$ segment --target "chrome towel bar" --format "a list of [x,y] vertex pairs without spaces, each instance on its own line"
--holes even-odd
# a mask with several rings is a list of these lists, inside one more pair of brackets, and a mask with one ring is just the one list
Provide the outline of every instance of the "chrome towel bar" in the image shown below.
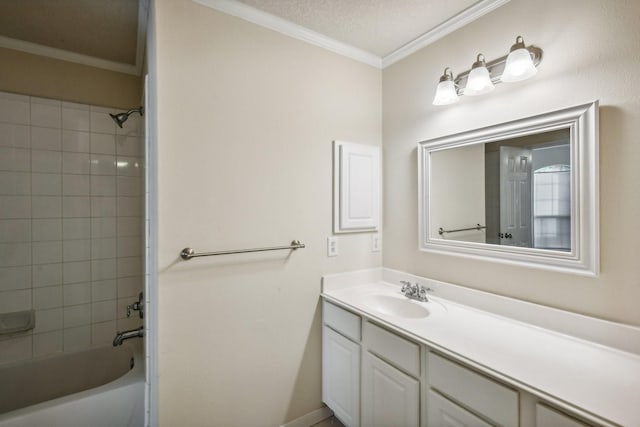
[[477,226],[467,228],[448,230],[444,230],[441,226],[438,230],[439,235],[442,235],[446,233],[451,233],[464,231],[485,229],[486,227],[479,224],[475,225]]
[[224,251],[196,253],[194,249],[190,248],[184,248],[180,253],[181,258],[185,260],[190,260],[190,258],[222,255],[243,253],[256,252],[280,250],[286,250],[290,249],[293,250],[305,248],[305,244],[300,242],[299,240],[293,240],[290,245],[286,246],[282,246],[258,248],[245,249]]

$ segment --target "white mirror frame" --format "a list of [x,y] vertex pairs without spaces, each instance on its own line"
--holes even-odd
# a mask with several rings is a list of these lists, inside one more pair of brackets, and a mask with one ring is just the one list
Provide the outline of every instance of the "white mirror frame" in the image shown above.
[[[420,250],[527,266],[588,275],[599,275],[599,204],[598,147],[598,100],[590,103],[483,128],[420,142],[418,146],[419,232]],[[442,150],[536,134],[565,128],[570,129],[571,183],[571,252],[439,239],[430,237],[429,230],[433,230],[430,217],[431,207],[430,201],[431,185],[430,175],[431,167],[431,153]]]

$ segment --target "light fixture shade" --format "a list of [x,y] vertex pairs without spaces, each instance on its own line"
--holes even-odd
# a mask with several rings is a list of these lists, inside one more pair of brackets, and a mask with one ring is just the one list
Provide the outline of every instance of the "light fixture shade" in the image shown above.
[[443,75],[439,78],[439,83],[436,89],[436,93],[434,97],[433,105],[446,105],[454,103],[458,101],[459,99],[455,84],[452,71],[448,66],[444,71]]
[[505,63],[504,71],[501,77],[501,81],[506,82],[515,82],[525,80],[533,76],[537,73],[537,70],[530,53],[525,46],[524,40],[522,36],[518,36],[516,39],[516,43],[511,47],[510,52]]
[[494,89],[494,85],[491,80],[490,74],[486,67],[483,55],[479,54],[477,60],[473,65],[471,70],[468,76],[466,85],[463,92],[464,95],[474,96],[488,93]]
[[538,72],[532,60],[530,52],[525,48],[520,48],[510,52],[507,58],[503,74],[500,79],[504,82],[515,82],[525,80],[533,76]]
[[459,101],[458,95],[456,91],[454,82],[451,80],[443,80],[445,81],[440,81],[436,89],[435,98],[434,96],[433,105],[446,105],[454,103]]

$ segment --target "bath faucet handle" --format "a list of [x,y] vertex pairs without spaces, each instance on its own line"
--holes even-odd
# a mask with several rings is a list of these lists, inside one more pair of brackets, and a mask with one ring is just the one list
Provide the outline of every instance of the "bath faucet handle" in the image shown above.
[[127,305],[127,317],[131,317],[131,312],[132,310],[137,311],[139,312],[139,316],[142,320],[144,318],[143,301],[143,294],[141,291],[139,294],[139,300],[130,305]]

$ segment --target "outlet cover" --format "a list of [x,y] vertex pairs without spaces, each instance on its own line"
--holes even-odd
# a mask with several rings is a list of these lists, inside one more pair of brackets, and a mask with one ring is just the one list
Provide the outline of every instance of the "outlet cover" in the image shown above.
[[338,245],[338,240],[336,236],[332,236],[327,238],[327,256],[329,257],[333,257],[337,256],[339,252]]
[[380,252],[381,248],[381,237],[379,233],[375,233],[371,235],[371,251],[374,252]]

